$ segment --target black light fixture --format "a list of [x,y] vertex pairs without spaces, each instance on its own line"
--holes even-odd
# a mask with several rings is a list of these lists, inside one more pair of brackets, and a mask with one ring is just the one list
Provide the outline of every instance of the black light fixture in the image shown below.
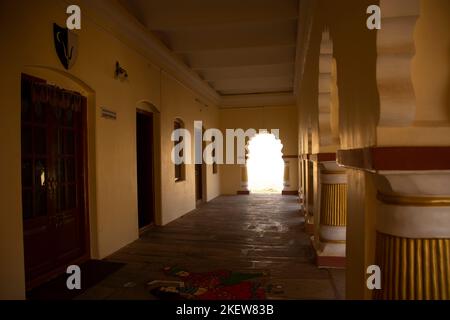
[[126,70],[120,66],[119,62],[117,60],[115,68],[115,77],[116,79],[125,80],[128,78],[128,74]]

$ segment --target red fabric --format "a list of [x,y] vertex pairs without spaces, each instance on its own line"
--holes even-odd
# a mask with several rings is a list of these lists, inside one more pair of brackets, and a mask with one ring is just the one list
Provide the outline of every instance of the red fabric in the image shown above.
[[245,281],[238,284],[229,286],[221,286],[213,288],[209,290],[204,294],[197,297],[197,299],[202,300],[262,300],[266,299],[265,290],[253,282]]
[[[177,267],[167,267],[163,269],[166,274],[180,278],[184,283],[184,288],[179,288],[179,295],[188,299],[203,300],[262,300],[266,299],[266,294],[264,289],[259,282],[249,281],[247,279],[254,277],[258,277],[259,275],[236,273],[226,270],[222,270],[210,272],[195,273],[189,272]],[[243,280],[240,278],[236,279],[235,275],[251,276]],[[195,294],[199,289],[207,291],[202,294]],[[232,282],[228,281],[233,278]]]

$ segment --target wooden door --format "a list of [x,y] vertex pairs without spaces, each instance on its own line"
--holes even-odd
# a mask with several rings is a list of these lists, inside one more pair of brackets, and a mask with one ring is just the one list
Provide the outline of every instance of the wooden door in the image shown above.
[[[66,265],[84,262],[89,256],[89,241],[86,188],[86,99],[74,93],[44,85],[45,81],[27,76],[23,76],[22,82],[22,197],[25,262],[27,288],[31,288],[64,271]],[[38,84],[42,84],[41,91],[48,89],[48,93],[39,98],[33,90]],[[78,101],[80,108],[72,108],[70,101]],[[54,95],[54,99],[49,100],[48,95]]]
[[203,180],[202,173],[202,164],[195,164],[195,174],[196,194],[196,200],[198,204],[202,202],[203,196],[203,188],[202,184]]
[[[203,196],[205,186],[204,182],[206,177],[205,172],[206,172],[205,167],[206,165],[203,160],[203,154],[205,147],[205,143],[202,138],[201,151],[201,164],[195,164],[195,184],[196,204],[197,206],[201,205],[204,201]],[[202,137],[204,136],[205,130],[206,129],[202,128]]]

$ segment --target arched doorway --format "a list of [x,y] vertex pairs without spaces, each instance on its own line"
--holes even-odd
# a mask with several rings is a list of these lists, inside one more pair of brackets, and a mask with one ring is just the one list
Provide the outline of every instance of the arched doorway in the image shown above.
[[250,193],[281,194],[283,189],[284,171],[285,164],[282,157],[282,150],[283,146],[280,140],[274,134],[268,133],[260,133],[251,138],[248,144],[248,158],[247,162],[248,186]]
[[26,283],[27,289],[31,289],[64,272],[67,265],[83,263],[90,258],[90,233],[88,201],[88,133],[87,128],[88,98],[77,91],[62,89],[58,86],[50,84],[46,79],[22,73],[21,84],[21,140],[22,151],[21,155],[22,175],[22,210]]

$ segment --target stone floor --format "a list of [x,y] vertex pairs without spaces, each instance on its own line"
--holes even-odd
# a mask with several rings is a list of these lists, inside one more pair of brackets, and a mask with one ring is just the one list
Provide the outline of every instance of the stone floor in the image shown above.
[[313,254],[308,235],[304,231],[304,222],[299,212],[295,196],[263,195],[251,195],[249,196],[222,196],[202,206],[198,209],[163,227],[153,227],[138,240],[115,253],[107,260],[127,263],[124,267],[81,295],[79,299],[155,299],[148,291],[147,282],[154,280],[166,279],[161,270],[163,267],[177,265],[194,272],[211,271],[219,269],[253,272],[263,271],[268,274],[265,284],[279,289],[268,293],[268,299],[344,299],[345,272],[341,270],[319,269],[312,262]]

